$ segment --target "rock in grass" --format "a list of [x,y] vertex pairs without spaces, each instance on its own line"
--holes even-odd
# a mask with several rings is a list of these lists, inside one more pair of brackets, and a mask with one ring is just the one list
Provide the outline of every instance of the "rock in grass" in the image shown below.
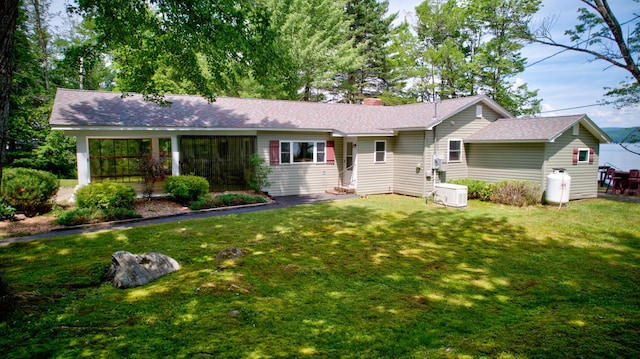
[[235,260],[244,256],[248,254],[248,251],[240,248],[234,247],[230,248],[227,248],[219,252],[215,259],[217,261],[231,260]]
[[162,276],[179,270],[180,266],[177,261],[163,254],[153,252],[140,255],[131,253],[126,251],[120,251],[112,254],[112,263],[107,272],[107,278],[111,280],[114,287],[123,289],[135,287],[144,285]]

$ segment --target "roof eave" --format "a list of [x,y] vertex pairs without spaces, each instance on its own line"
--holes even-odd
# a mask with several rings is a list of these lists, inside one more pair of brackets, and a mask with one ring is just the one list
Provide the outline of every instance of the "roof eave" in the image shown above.
[[466,143],[491,144],[492,143],[541,143],[554,142],[548,139],[494,139],[480,140],[468,139],[463,141]]

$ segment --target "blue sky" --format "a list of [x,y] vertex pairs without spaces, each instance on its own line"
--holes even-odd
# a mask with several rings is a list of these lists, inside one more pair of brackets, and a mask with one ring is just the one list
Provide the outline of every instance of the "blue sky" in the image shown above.
[[[626,71],[613,67],[602,61],[592,61],[588,55],[568,51],[528,68],[514,80],[526,82],[531,90],[539,89],[539,96],[542,100],[543,116],[565,115],[586,113],[599,127],[625,127],[640,126],[640,108],[629,108],[618,110],[610,106],[595,106],[564,110],[565,109],[597,104],[603,97],[605,86],[614,87],[630,76]],[[553,29],[559,40],[566,29],[571,29],[577,22],[577,9],[583,5],[579,0],[543,0],[543,7],[533,21],[541,21],[544,17],[556,16],[557,22]],[[630,0],[611,0],[610,4],[620,23],[632,19],[633,13],[640,14],[640,3]],[[410,21],[415,20],[415,8],[423,0],[389,0],[389,12],[398,12],[400,20],[406,18]],[[558,48],[536,44],[530,44],[523,49],[522,53],[530,64],[562,50]],[[65,0],[53,0],[51,12],[64,11]]]
[[[601,61],[592,61],[588,55],[568,51],[525,69],[515,80],[526,82],[531,90],[539,89],[538,97],[542,99],[543,116],[565,115],[586,113],[599,127],[625,127],[640,126],[640,108],[629,108],[618,110],[610,106],[594,106],[561,111],[559,110],[596,104],[602,99],[605,92],[604,87],[614,87],[630,76],[625,70],[612,67],[608,63]],[[577,23],[577,9],[585,6],[578,0],[543,0],[541,9],[533,20],[539,22],[546,17],[555,16],[557,21],[553,29],[557,39],[561,39],[565,30],[570,29]],[[640,4],[631,0],[612,0],[608,2],[620,23],[630,20],[634,13],[640,14]],[[531,64],[561,50],[560,48],[531,43],[523,49],[522,54]],[[389,12],[398,12],[400,18],[415,19],[415,8],[423,1],[419,0],[389,0]]]

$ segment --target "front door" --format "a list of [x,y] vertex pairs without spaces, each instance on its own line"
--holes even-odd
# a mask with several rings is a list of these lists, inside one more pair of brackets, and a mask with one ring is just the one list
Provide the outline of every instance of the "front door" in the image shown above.
[[356,188],[357,180],[357,173],[356,169],[357,165],[357,138],[349,138],[345,140],[344,160],[345,168],[343,174],[343,187],[354,189]]

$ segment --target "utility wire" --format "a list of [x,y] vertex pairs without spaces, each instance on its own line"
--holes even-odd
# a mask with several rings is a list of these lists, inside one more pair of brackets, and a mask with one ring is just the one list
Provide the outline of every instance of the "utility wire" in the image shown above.
[[586,105],[568,108],[551,110],[547,111],[542,111],[540,112],[541,114],[544,113],[556,112],[570,110],[582,108],[598,106],[602,106],[604,104],[589,104],[591,105]]

